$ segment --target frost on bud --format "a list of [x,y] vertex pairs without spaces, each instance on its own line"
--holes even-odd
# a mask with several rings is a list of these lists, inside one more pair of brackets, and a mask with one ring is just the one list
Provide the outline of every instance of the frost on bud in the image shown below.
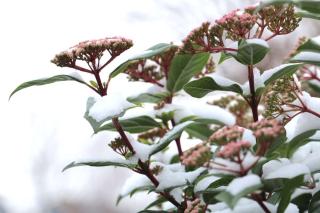
[[184,209],[184,213],[201,213],[205,211],[205,205],[201,204],[201,203],[200,199],[196,198],[196,199],[192,201],[188,200],[187,202],[187,206],[185,210]]
[[223,144],[230,143],[228,142],[240,140],[242,137],[244,130],[242,127],[235,125],[233,126],[226,126],[220,129],[215,132],[209,137],[209,141],[210,143]]
[[91,63],[97,59],[100,59],[107,50],[111,57],[115,57],[119,55],[126,50],[130,48],[133,44],[131,40],[125,38],[119,37],[111,37],[107,38],[95,40],[90,40],[81,42],[68,50],[60,53],[55,56],[51,61],[53,63],[61,67],[71,67],[75,64],[76,60],[87,61],[85,62]]
[[208,162],[210,161],[211,157],[210,147],[205,144],[199,144],[194,147],[184,152],[182,156],[181,155],[181,160],[182,164],[190,168],[195,168],[203,166]]
[[183,45],[181,51],[186,53],[190,53],[203,52],[210,51],[211,48],[219,46],[223,46],[223,42],[222,38],[223,34],[223,30],[219,25],[215,25],[211,26],[212,25],[208,22],[204,22],[200,27],[196,28],[190,32],[188,36],[183,40]]
[[250,31],[255,24],[257,20],[257,16],[249,13],[248,12],[237,9],[237,10],[232,11],[215,22],[225,30],[227,34],[227,38],[228,38],[235,41],[238,40],[245,38],[246,34]]
[[232,158],[236,156],[239,156],[241,151],[246,152],[251,146],[250,142],[246,141],[232,141],[234,142],[230,142],[224,146],[222,148],[217,154],[216,156],[218,157],[225,158]]
[[261,138],[264,140],[268,140],[277,138],[278,136],[284,132],[284,129],[281,123],[278,121],[274,119],[263,119],[254,123],[250,124],[250,128],[252,129],[254,135],[257,139]]
[[280,35],[282,35],[290,33],[296,29],[299,25],[300,20],[301,22],[301,17],[297,16],[295,13],[294,6],[291,4],[287,5],[274,5],[266,7],[265,7],[259,11],[259,17],[260,15],[262,19],[264,19],[267,25],[268,29],[269,30],[274,33]]

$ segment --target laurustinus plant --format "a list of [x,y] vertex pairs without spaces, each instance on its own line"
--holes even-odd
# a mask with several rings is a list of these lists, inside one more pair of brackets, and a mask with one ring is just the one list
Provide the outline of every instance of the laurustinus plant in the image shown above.
[[[134,45],[130,39],[115,37],[82,42],[65,51],[57,54],[51,62],[60,67],[67,67],[92,77],[90,82],[85,81],[77,75],[61,75],[26,82],[17,87],[10,96],[27,87],[43,85],[61,81],[76,81],[86,86],[94,92],[88,99],[84,117],[90,124],[95,134],[103,131],[118,132],[117,136],[107,144],[119,157],[87,161],[77,160],[67,165],[62,171],[75,167],[84,166],[98,167],[109,166],[123,167],[131,170],[134,175],[126,182],[117,202],[120,202],[123,197],[143,191],[156,194],[157,198],[139,212],[176,212],[183,213],[226,212],[275,212],[279,213],[312,212],[320,212],[320,187],[319,183],[320,159],[319,131],[320,125],[320,75],[320,37],[298,39],[298,43],[279,66],[266,70],[260,70],[257,65],[269,54],[270,48],[268,41],[291,33],[298,27],[302,18],[320,19],[320,1],[272,0],[230,12],[214,22],[205,22],[187,35],[180,46],[170,43],[160,43],[125,61],[110,73],[106,79],[100,75],[104,70],[116,57]],[[247,68],[247,82],[240,83],[215,72],[219,65],[232,60]],[[118,75],[126,75],[129,81],[138,81],[149,86],[144,92],[128,96],[124,84],[121,91],[108,90],[108,86],[113,83]],[[229,68],[236,70],[237,66]]]

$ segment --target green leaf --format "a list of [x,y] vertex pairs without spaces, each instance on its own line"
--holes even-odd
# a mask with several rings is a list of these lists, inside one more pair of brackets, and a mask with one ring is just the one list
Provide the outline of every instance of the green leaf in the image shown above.
[[153,145],[152,144],[153,148],[150,154],[150,156],[162,150],[167,147],[170,143],[172,141],[179,137],[181,137],[180,136],[184,130],[186,128],[192,124],[194,124],[194,122],[192,121],[188,121],[183,123],[182,123],[175,126],[175,127],[165,134],[163,138],[161,138],[159,142]]
[[300,11],[295,13],[297,14],[297,15],[304,18],[309,18],[313,19],[320,20],[320,15],[315,13],[311,13],[306,11]]
[[[246,195],[250,194],[259,189],[263,186],[260,181],[260,183],[254,183],[256,184],[251,183],[251,185],[244,188],[236,194],[232,194],[228,191],[228,187],[227,186],[227,190],[222,192],[218,194],[215,198],[221,201],[226,203],[232,210],[237,203],[239,199]],[[240,179],[244,179],[249,177],[249,175],[247,176],[246,176],[234,179],[229,185]],[[251,175],[252,176],[259,177],[256,175]]]
[[319,85],[314,83],[311,81],[309,81],[308,84],[311,89],[317,93],[320,93],[320,86]]
[[99,127],[105,122],[103,121],[97,122],[95,119],[90,116],[89,117],[89,112],[91,108],[95,103],[96,102],[94,98],[93,97],[89,97],[87,101],[86,110],[85,115],[84,113],[84,118],[88,121],[92,128],[95,134],[96,132],[97,134]]
[[309,39],[305,42],[299,46],[297,50],[300,51],[307,51],[316,52],[320,52],[320,47],[319,43],[315,41],[315,40],[311,38],[312,39]]
[[145,208],[144,210],[146,210],[155,206],[157,206],[167,201],[164,197],[160,196],[160,197],[151,203],[146,207]]
[[152,185],[147,185],[143,186],[139,186],[133,189],[129,192],[126,194],[119,195],[117,199],[116,205],[118,205],[123,198],[127,196],[133,197],[132,196],[135,194],[139,192],[147,191],[151,191],[155,190],[155,187]]
[[182,89],[185,84],[196,74],[202,71],[209,59],[210,55],[210,53],[200,53],[192,55],[190,54],[176,55],[173,59],[170,66],[169,74],[167,84],[167,89],[172,92],[176,92]]
[[224,61],[229,59],[233,57],[229,54],[224,53],[226,52],[221,52],[220,57],[218,64],[220,64],[224,62]]
[[[127,119],[120,119],[119,121],[124,130],[130,133],[139,133],[147,131],[154,128],[161,127],[161,125],[152,118],[148,116],[139,116],[135,117]],[[116,131],[112,123],[108,123],[104,125],[103,125],[97,129],[97,132],[109,130],[110,131]]]
[[309,204],[312,198],[312,195],[309,193],[305,193],[303,194],[302,194],[298,196],[293,199],[292,200],[291,202],[296,205],[299,209],[299,212],[304,212],[308,210]]
[[269,85],[270,84],[276,80],[286,75],[291,75],[295,73],[302,65],[301,63],[296,63],[292,64],[284,64],[266,71],[260,76],[263,78],[265,86]]
[[311,213],[316,213],[320,212],[320,191],[319,191],[315,193],[312,198],[309,205],[308,212]]
[[317,129],[312,129],[314,130],[309,130],[300,134],[296,136],[291,140],[288,143],[287,152],[287,156],[290,158],[298,148],[312,140],[310,138],[319,130]]
[[218,84],[213,78],[209,77],[205,77],[198,80],[192,81],[188,83],[184,86],[184,90],[189,94],[194,97],[200,98],[205,96],[207,94],[214,91],[231,91],[242,95],[243,92],[240,86],[237,84],[236,83],[228,86],[223,86]]
[[263,45],[259,42],[262,41],[263,40],[260,40],[257,42],[253,39],[249,40],[246,40],[248,41],[243,40],[239,42],[238,50],[236,54],[231,53],[232,56],[239,62],[245,65],[253,65],[259,63],[265,56],[268,53],[269,49],[266,45]]
[[303,51],[298,53],[290,59],[290,62],[294,62],[301,63],[310,64],[318,66],[320,66],[320,52],[307,51]]
[[277,213],[284,213],[289,204],[291,200],[291,196],[295,189],[299,186],[303,184],[304,177],[305,176],[301,175],[287,181],[284,187],[280,193],[281,200],[278,206]]
[[169,93],[165,92],[161,93],[153,94],[148,93],[144,93],[139,95],[135,97],[130,97],[127,99],[129,102],[136,103],[158,103],[162,101],[169,96]]
[[174,47],[176,47],[176,45],[163,43],[159,43],[159,44],[153,46],[148,49],[143,53],[138,55],[131,58],[125,62],[119,65],[114,71],[110,73],[110,77],[113,78],[119,74],[123,72],[127,69],[129,65],[143,59],[147,59],[161,54],[169,50]]
[[79,79],[72,76],[66,75],[56,75],[58,76],[54,76],[47,78],[43,78],[26,82],[25,82],[21,84],[10,94],[9,99],[17,92],[23,89],[34,86],[40,86],[50,84],[57,82],[68,81],[75,81],[85,85],[91,88],[92,88],[90,85],[83,81]]
[[117,161],[119,162],[113,161],[86,161],[72,162],[63,168],[63,172],[71,168],[76,167],[83,166],[100,167],[110,166],[121,167],[132,169],[133,168],[137,165],[129,162],[125,162],[124,160],[122,161]]
[[202,124],[198,124],[196,125],[192,125],[185,129],[186,132],[192,137],[198,138],[202,140],[206,140],[211,136],[213,131],[207,126],[209,125]]

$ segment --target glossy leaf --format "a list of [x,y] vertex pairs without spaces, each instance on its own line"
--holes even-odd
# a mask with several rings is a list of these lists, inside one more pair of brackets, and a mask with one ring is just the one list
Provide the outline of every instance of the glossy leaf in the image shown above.
[[320,212],[320,191],[317,192],[313,195],[308,208],[308,212],[311,213],[316,213]]
[[239,42],[238,50],[236,54],[231,54],[236,60],[245,65],[253,65],[259,63],[265,56],[268,53],[269,49],[269,48],[259,43],[255,43],[243,40]]
[[288,144],[287,151],[287,156],[290,157],[292,156],[297,149],[303,145],[304,145],[310,141],[312,140],[310,138],[319,130],[315,129],[314,130],[310,130],[302,133],[298,135],[291,140],[286,144]]
[[169,96],[169,93],[165,92],[163,93],[159,93],[155,94],[145,93],[139,95],[135,97],[130,97],[127,99],[129,102],[136,103],[158,103],[162,101],[167,97]]
[[54,76],[47,78],[43,78],[26,82],[23,83],[18,86],[10,95],[9,99],[16,93],[19,91],[24,89],[27,88],[35,86],[40,86],[50,84],[57,82],[70,81],[75,81],[85,85],[91,88],[92,88],[90,85],[83,81],[75,77],[67,75],[56,75],[58,76]]
[[219,85],[213,78],[209,77],[205,77],[198,80],[192,81],[188,83],[184,86],[184,90],[189,94],[194,97],[200,98],[205,96],[207,94],[214,91],[231,91],[240,94],[244,93],[243,92],[241,88],[238,84],[234,84],[227,86]]
[[167,89],[172,92],[176,92],[182,89],[185,84],[196,74],[201,72],[207,63],[209,59],[210,55],[209,53],[199,53],[194,55],[188,54],[184,54],[176,55],[173,59],[170,66],[169,74],[167,84]]
[[87,161],[72,162],[66,166],[64,168],[62,171],[65,171],[71,168],[76,167],[83,166],[100,167],[110,166],[121,167],[132,169],[133,168],[137,165],[132,163],[131,163],[123,161]]
[[150,156],[162,150],[167,147],[170,143],[171,142],[180,136],[184,130],[186,128],[192,124],[194,124],[194,122],[192,121],[188,121],[177,125],[163,136],[158,143],[157,143],[151,146],[153,146],[152,152],[151,150]]
[[129,65],[138,61],[142,59],[147,59],[161,54],[169,50],[173,47],[175,47],[176,46],[172,44],[160,43],[158,44],[153,46],[148,49],[142,53],[131,58],[125,62],[119,65],[114,71],[110,73],[110,77],[112,78],[123,72],[127,69]]
[[[161,125],[152,118],[148,116],[137,116],[139,117],[135,117],[127,119],[120,119],[119,121],[121,125],[124,130],[130,133],[139,133],[147,131],[154,128],[161,127]],[[111,131],[116,131],[112,123],[108,123],[98,128],[97,132],[108,130]]]

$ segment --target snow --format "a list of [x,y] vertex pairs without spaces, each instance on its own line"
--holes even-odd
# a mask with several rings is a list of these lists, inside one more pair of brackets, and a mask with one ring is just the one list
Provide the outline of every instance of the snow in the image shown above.
[[263,73],[261,76],[261,77],[263,81],[264,82],[271,78],[272,76],[273,75],[285,68],[288,67],[295,65],[297,65],[300,63],[291,63],[287,64],[283,64],[279,66],[273,68],[265,71]]
[[307,166],[300,163],[291,163],[289,159],[285,158],[283,158],[276,160],[272,160],[263,165],[262,169],[263,173],[262,177],[265,179],[285,178],[289,178],[290,179],[298,176],[301,175],[309,174],[310,172],[309,168]]
[[256,139],[255,136],[254,136],[252,131],[248,129],[244,128],[244,131],[242,136],[242,140],[244,140],[250,142],[250,143],[253,147],[256,143]]
[[318,37],[311,38],[312,41],[318,45],[320,45],[320,36],[316,36]]
[[320,53],[313,52],[309,52],[305,51],[306,52],[301,52],[294,56],[291,60],[294,61],[307,61],[316,62],[320,62]]
[[182,196],[184,193],[182,188],[181,187],[177,187],[170,191],[170,195],[172,195],[177,202],[181,203],[183,201],[183,197]]
[[249,174],[249,175],[242,177],[237,178],[231,181],[225,190],[235,196],[248,188],[256,186],[261,184],[261,182],[260,177],[254,174]]
[[231,125],[235,124],[236,120],[233,114],[232,114],[226,110],[217,106],[207,104],[206,102],[202,102],[197,99],[190,97],[176,97],[176,100],[173,101],[173,104],[169,104],[164,107],[169,109],[166,111],[170,111],[170,110],[175,112],[174,117],[174,121],[178,122],[182,119],[191,115],[196,116],[199,118],[216,120],[222,123],[227,125]]
[[267,42],[265,40],[261,39],[247,39],[246,42],[250,44],[256,44],[262,46],[266,47],[264,48],[269,48],[269,46]]
[[220,179],[221,178],[216,176],[210,175],[212,176],[208,176],[202,179],[195,185],[194,190],[195,193],[206,190],[209,186],[212,183]]
[[135,106],[135,105],[127,101],[125,96],[123,94],[119,93],[110,93],[108,95],[98,99],[97,101],[92,107],[89,112],[89,116],[93,117],[97,122],[103,121],[103,120],[121,115],[125,110],[131,107]]
[[[318,129],[320,129],[320,118],[314,115],[307,112],[305,112],[298,115],[291,120],[285,127],[287,134],[288,140],[290,140],[294,137],[300,134],[309,130]],[[310,109],[317,113],[320,113],[320,110],[318,106],[320,106],[320,98],[312,97],[307,92],[303,92],[300,96],[305,105],[306,106]],[[299,106],[301,106],[300,100],[296,100],[292,103]]]
[[[210,212],[221,213],[249,213],[247,212],[254,213],[264,213],[265,211],[261,208],[257,202],[251,199],[245,198],[241,198],[238,202],[234,209],[230,209],[226,204],[221,202],[213,205],[209,205],[208,208],[212,211]],[[289,204],[287,208],[284,213],[299,213],[299,210],[295,204],[289,203]],[[277,206],[270,204],[272,203],[264,202],[265,206],[269,209],[269,211],[273,213],[277,212]]]
[[73,77],[81,81],[85,81],[84,80],[80,74],[78,73],[80,72],[73,72],[69,73],[69,76]]
[[149,156],[151,152],[152,148],[152,146],[150,145],[144,144],[137,141],[133,138],[133,136],[128,133],[126,133],[126,135],[133,148],[135,152],[135,155],[136,157],[144,162],[148,160],[149,160]]
[[121,196],[125,196],[129,194],[135,189],[139,187],[150,185],[151,185],[151,183],[149,179],[146,176],[139,174],[134,173],[131,177],[127,178],[123,186],[120,194]]
[[293,155],[291,159],[293,163],[294,162],[297,163],[301,163],[305,165],[309,168],[311,172],[319,171],[320,169],[319,160],[320,162],[320,144],[317,142],[308,142],[310,143],[306,144],[298,149]]
[[227,78],[220,75],[216,73],[214,73],[210,75],[207,75],[212,78],[218,85],[223,86],[230,86],[234,84],[236,84],[240,86],[240,84]]
[[168,167],[164,166],[160,173],[157,176],[157,178],[159,182],[159,184],[157,188],[158,191],[162,191],[168,188],[180,186],[187,184],[187,182],[193,183],[192,182],[206,169],[202,168],[199,168],[191,172],[176,172],[169,169]]
[[[261,88],[265,86],[264,83],[264,82],[261,76],[260,71],[260,70],[256,68],[255,67],[253,71],[254,75],[254,82],[255,90],[258,90],[256,89]],[[252,93],[250,93],[250,88],[249,81],[246,82],[242,85],[241,86],[244,95],[248,95]]]

